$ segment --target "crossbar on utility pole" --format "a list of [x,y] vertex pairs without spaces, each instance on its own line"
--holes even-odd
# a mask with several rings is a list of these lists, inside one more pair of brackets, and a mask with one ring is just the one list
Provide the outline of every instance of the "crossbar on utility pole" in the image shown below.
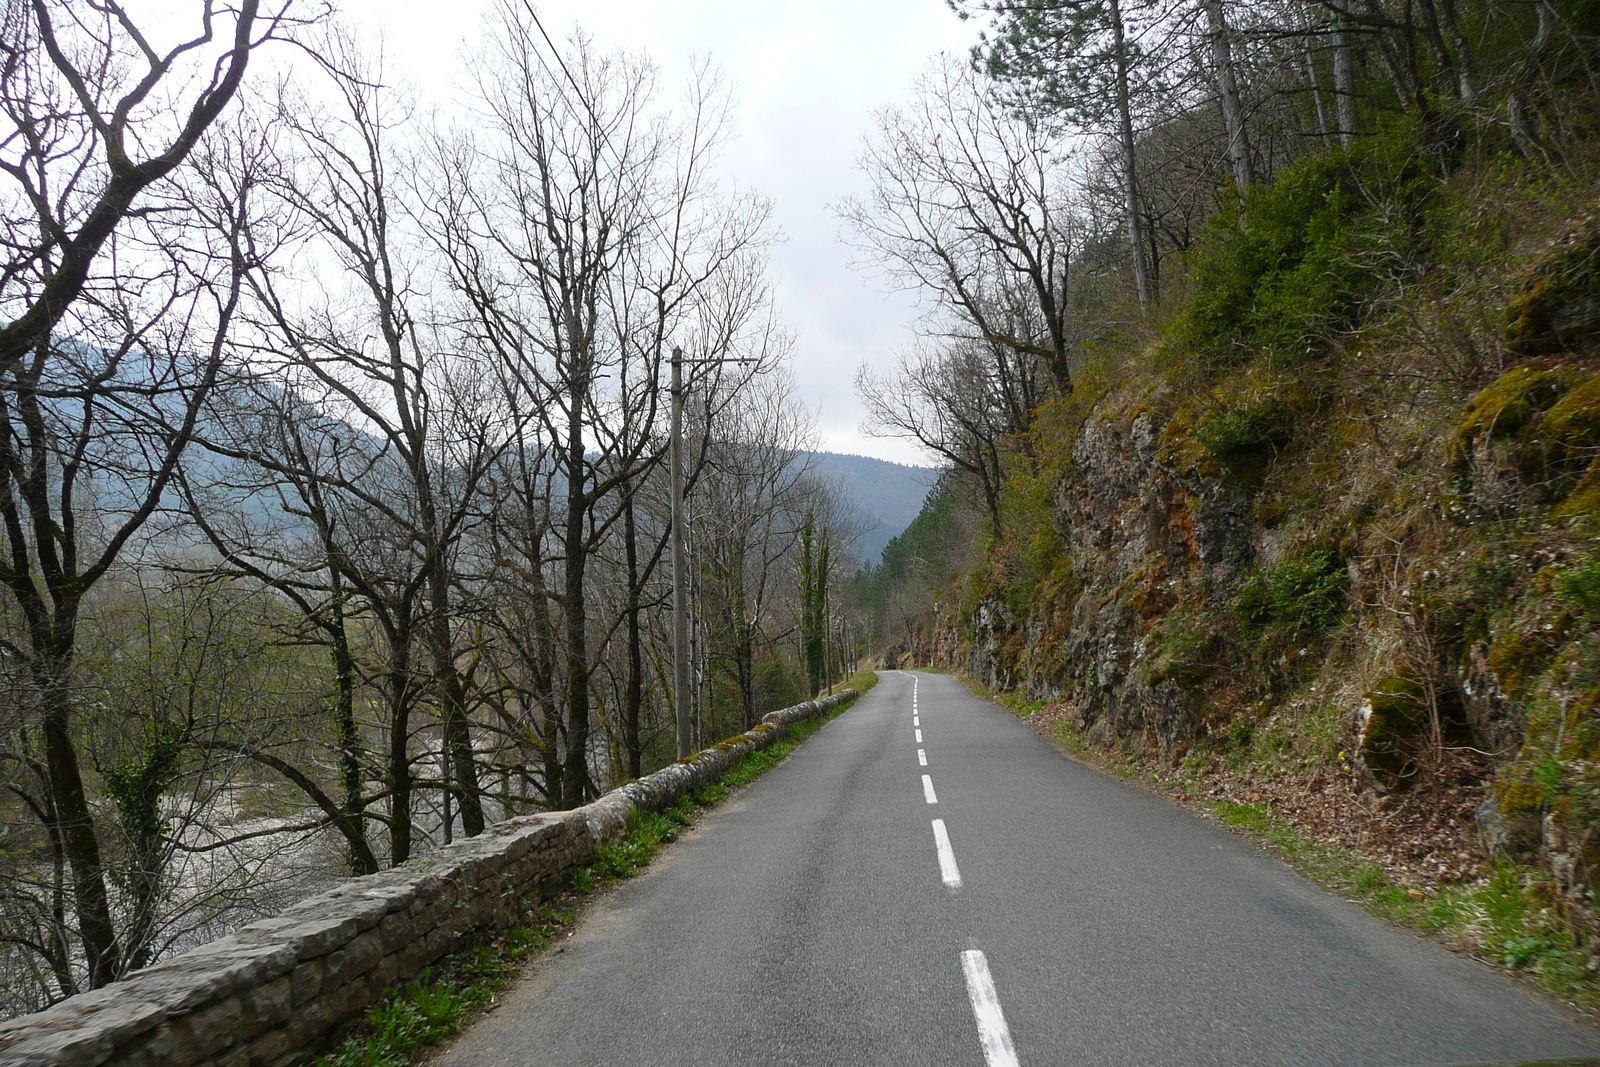
[[674,690],[677,758],[684,759],[692,755],[688,634],[687,583],[683,513],[684,476],[682,458],[682,350],[674,347],[671,360],[671,525],[674,669]]

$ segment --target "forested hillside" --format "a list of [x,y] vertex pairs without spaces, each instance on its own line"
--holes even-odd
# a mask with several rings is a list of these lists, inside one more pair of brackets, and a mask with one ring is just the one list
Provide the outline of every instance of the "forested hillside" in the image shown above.
[[1596,202],[1599,9],[1590,3],[1362,2],[1066,5],[963,4],[985,35],[971,67],[955,61],[930,73],[914,106],[885,118],[864,159],[875,193],[843,208],[848,231],[868,259],[936,306],[894,375],[859,382],[879,430],[916,440],[950,467],[917,519],[856,582],[857,597],[891,655],[960,672],[1010,697],[1042,729],[1139,767],[1303,847],[1349,849],[1369,864],[1354,881],[1385,907],[1572,992],[1592,984],[1600,813],[1600,222]]
[[810,453],[811,474],[837,488],[842,502],[857,511],[863,524],[868,525],[852,546],[853,554],[863,560],[876,561],[889,540],[903,531],[917,515],[937,473],[934,469],[906,465],[864,456],[825,452]]

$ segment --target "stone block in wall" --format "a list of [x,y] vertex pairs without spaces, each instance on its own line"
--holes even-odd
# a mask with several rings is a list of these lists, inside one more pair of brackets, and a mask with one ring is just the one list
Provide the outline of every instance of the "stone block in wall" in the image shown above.
[[402,956],[398,953],[383,956],[372,970],[368,972],[367,978],[369,985],[375,985],[380,989],[394,984],[404,978],[408,977],[411,972],[403,970],[401,966]]
[[242,1005],[237,997],[228,998],[172,1020],[169,1025],[171,1051],[166,1058],[168,1062],[192,1064],[199,1062],[239,1042],[243,1019]]
[[393,954],[416,939],[418,935],[418,921],[408,910],[393,912],[384,918],[377,928],[380,944],[385,954]]
[[261,1035],[244,1046],[247,1050],[252,1067],[267,1067],[289,1058],[292,1051],[289,1031],[284,1028],[278,1028]]
[[325,990],[321,996],[297,1008],[295,1014],[284,1028],[291,1048],[302,1049],[314,1045],[339,1025],[360,1013],[370,1003],[369,992],[364,982],[357,981],[341,987]]
[[314,959],[299,964],[292,973],[292,1004],[298,1007],[311,1001],[321,994],[323,988],[325,964],[322,959]]
[[292,1013],[292,978],[286,975],[269,982],[241,991],[239,997],[242,1013],[240,1038],[250,1038],[287,1021]]
[[376,966],[383,956],[381,941],[376,930],[369,930],[324,958],[324,983],[330,985],[342,985],[357,978]]
[[201,1067],[249,1067],[250,1061],[248,1046],[239,1044],[205,1062]]
[[442,925],[430,929],[423,942],[432,954],[431,958],[435,958],[446,953],[452,949],[456,940],[455,932]]
[[[325,955],[353,939],[360,932],[361,926],[357,919],[343,913],[341,909],[328,908],[324,911],[307,913],[304,909],[288,924],[275,926],[271,932],[272,939],[281,944],[291,945],[299,959],[307,959]],[[250,926],[244,932],[253,932]]]
[[427,937],[422,936],[398,952],[396,965],[401,976],[416,974],[439,958],[439,953],[436,946],[430,947]]

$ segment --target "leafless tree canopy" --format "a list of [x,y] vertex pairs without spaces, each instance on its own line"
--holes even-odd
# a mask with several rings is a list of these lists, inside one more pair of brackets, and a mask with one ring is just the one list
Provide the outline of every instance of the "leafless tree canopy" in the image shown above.
[[[4,528],[0,727],[0,966],[10,1013],[105,983],[345,872],[369,873],[517,811],[573,805],[671,758],[667,613],[666,358],[675,345],[689,358],[686,412],[697,730],[711,741],[805,695],[796,665],[797,532],[804,514],[822,514],[847,545],[853,522],[808,468],[809,416],[782,383],[790,346],[765,276],[769,205],[718,185],[713,169],[730,135],[728,95],[709,64],[671,91],[645,57],[603,51],[579,34],[555,47],[517,3],[496,9],[481,46],[474,121],[458,129],[430,124],[354,36],[316,9],[201,3],[192,40],[154,44],[118,4],[10,3],[0,44],[6,258],[0,278],[0,522]],[[246,76],[254,53],[271,48],[295,77]]]

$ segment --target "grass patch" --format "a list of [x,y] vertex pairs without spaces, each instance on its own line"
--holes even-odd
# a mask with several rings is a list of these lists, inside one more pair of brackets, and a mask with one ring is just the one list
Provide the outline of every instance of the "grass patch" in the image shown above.
[[486,938],[464,951],[454,955],[391,992],[367,1011],[365,1025],[331,1052],[313,1060],[315,1067],[406,1067],[422,1052],[458,1033],[468,1019],[489,1006],[496,995],[520,973],[521,965],[555,939],[571,923],[572,910],[541,906],[522,923],[497,936]]
[[[521,923],[504,932],[485,937],[394,989],[367,1011],[364,1022],[336,1048],[312,1061],[314,1067],[409,1067],[420,1055],[456,1034],[520,974],[524,964],[573,926],[575,904],[596,890],[637,875],[663,846],[675,840],[704,810],[778,765],[796,746],[853,705],[851,700],[811,720],[790,727],[779,741],[738,761],[720,780],[682,799],[663,812],[630,812],[627,832],[619,842],[597,850],[594,862],[573,872],[565,907],[541,906]],[[863,695],[878,681],[872,671],[861,671],[845,683]]]
[[970,691],[982,698],[1000,704],[1021,718],[1027,718],[1043,708],[1048,701],[1040,699],[1028,699],[1021,690],[995,690],[975,679],[963,674],[955,677]]

